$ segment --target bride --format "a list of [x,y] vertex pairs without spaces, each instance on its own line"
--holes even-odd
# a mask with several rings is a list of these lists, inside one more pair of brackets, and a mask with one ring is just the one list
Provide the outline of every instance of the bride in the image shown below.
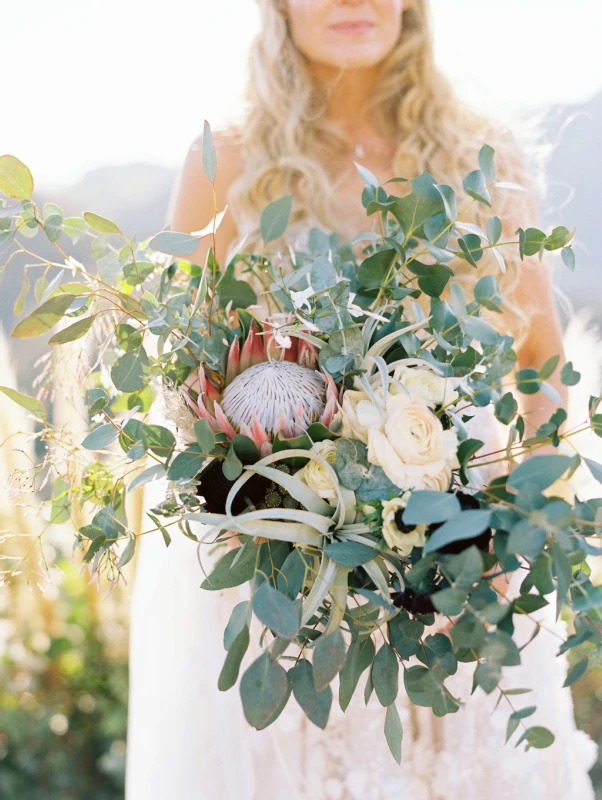
[[[595,796],[587,773],[595,759],[595,744],[575,727],[570,690],[563,687],[566,659],[553,657],[567,628],[543,609],[541,634],[522,652],[522,665],[505,670],[505,687],[530,689],[527,705],[538,706],[533,723],[550,727],[557,740],[546,750],[514,748],[515,738],[504,746],[506,724],[511,708],[494,708],[494,698],[478,690],[470,697],[473,665],[462,663],[448,686],[466,704],[455,714],[435,719],[430,709],[411,705],[401,690],[398,705],[404,728],[402,764],[398,766],[388,752],[382,731],[384,710],[373,697],[365,708],[362,696],[354,698],[345,715],[335,707],[325,732],[312,725],[292,700],[276,723],[259,733],[245,723],[237,689],[220,694],[216,683],[225,655],[221,636],[233,605],[241,600],[236,589],[219,594],[200,590],[202,578],[193,542],[176,536],[167,551],[162,541],[143,536],[132,603],[130,711],[126,800],[306,800],[435,800],[447,798],[503,800],[520,785],[522,795],[538,799],[587,800]],[[353,162],[360,162],[383,182],[394,175],[413,177],[425,169],[460,192],[462,176],[475,168],[479,148],[485,141],[496,149],[500,179],[526,185],[530,181],[513,137],[461,104],[434,64],[427,0],[260,0],[262,27],[251,51],[247,107],[241,124],[215,136],[218,160],[216,207],[230,207],[217,234],[217,257],[222,264],[243,235],[247,251],[259,246],[258,219],[267,202],[291,193],[295,198],[289,241],[300,247],[311,226],[336,231],[344,238],[367,229],[369,221],[359,200],[363,186]],[[563,347],[546,266],[510,261],[501,282],[509,301],[500,326],[516,337],[520,368],[540,366]],[[174,196],[168,222],[174,231],[200,230],[214,214],[214,195],[202,168],[202,143],[192,143]],[[517,226],[535,218],[533,194],[495,191],[494,211],[507,221],[510,238]],[[523,411],[532,431],[548,419],[555,406],[540,394],[526,395]],[[489,442],[497,435],[490,409],[480,409],[472,423]],[[208,250],[203,244],[190,259],[203,265]],[[154,485],[146,501],[152,506],[165,488]],[[525,617],[524,642],[533,630]],[[469,283],[471,275],[459,267],[461,279]],[[565,387],[555,386],[566,402]],[[518,591],[513,580],[506,592]]]

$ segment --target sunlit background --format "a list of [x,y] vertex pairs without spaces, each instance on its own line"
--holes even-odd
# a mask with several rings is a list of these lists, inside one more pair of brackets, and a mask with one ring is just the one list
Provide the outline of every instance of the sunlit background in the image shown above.
[[[145,236],[164,227],[169,191],[189,146],[207,117],[215,128],[225,124],[238,108],[245,67],[245,49],[259,22],[254,0],[54,0],[31,0],[25,5],[5,0],[0,11],[0,51],[4,76],[0,122],[0,153],[12,153],[27,164],[35,176],[37,203],[52,199],[70,213],[93,210],[118,222],[123,229]],[[556,277],[564,326],[580,315],[582,325],[598,325],[602,307],[602,284],[598,252],[602,160],[598,154],[602,137],[602,2],[588,0],[433,0],[437,59],[463,97],[536,136],[545,145],[548,192],[539,205],[544,224],[577,225],[578,270],[568,281],[565,272]],[[16,580],[0,597],[0,795],[17,800],[79,798],[98,800],[122,799],[127,707],[127,597],[129,589],[105,601],[71,562],[68,534],[54,530],[51,543],[64,575],[55,574],[57,586],[27,587]],[[43,346],[34,340],[22,346],[0,344],[0,382],[30,392]],[[574,687],[579,724],[602,742],[601,679],[585,678]],[[22,274],[17,268],[4,275],[0,303],[4,331],[10,331]],[[0,530],[17,526],[30,534],[40,522],[1,501]],[[28,423],[0,398],[0,441],[18,424],[23,430]],[[0,451],[0,478],[4,481],[25,456],[13,451],[9,442]],[[26,309],[35,302],[31,295],[24,300]]]

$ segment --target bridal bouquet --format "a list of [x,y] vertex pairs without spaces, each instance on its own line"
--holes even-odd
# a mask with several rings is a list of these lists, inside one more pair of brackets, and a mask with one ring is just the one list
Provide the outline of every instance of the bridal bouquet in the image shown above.
[[[284,246],[233,255],[226,265],[217,264],[213,247],[202,267],[188,260],[204,236],[214,237],[222,215],[193,235],[165,230],[144,243],[128,239],[115,223],[92,213],[67,218],[50,202],[41,211],[31,199],[33,184],[28,168],[11,155],[0,158],[0,190],[13,202],[0,207],[0,249],[34,256],[20,240],[40,234],[55,248],[55,259],[37,257],[44,276],[36,310],[21,319],[12,336],[31,337],[53,332],[48,344],[77,348],[85,367],[84,392],[92,429],[66,452],[41,400],[0,388],[42,422],[38,436],[46,452],[33,477],[55,480],[51,511],[88,515],[75,540],[92,572],[116,582],[140,538],[127,521],[126,496],[142,485],[163,478],[168,487],[164,500],[147,514],[168,547],[174,529],[220,556],[202,582],[203,590],[216,591],[247,584],[249,597],[236,605],[224,633],[225,659],[218,686],[225,691],[238,683],[248,724],[263,730],[279,716],[293,695],[312,723],[325,728],[333,700],[333,680],[345,711],[364,672],[366,700],[374,693],[386,711],[385,734],[394,757],[401,759],[401,724],[395,704],[401,673],[408,699],[440,716],[457,711],[461,703],[445,685],[460,661],[474,663],[474,686],[507,699],[519,690],[503,689],[503,668],[520,663],[521,654],[514,635],[516,615],[532,617],[534,638],[541,624],[533,615],[551,602],[570,611],[574,630],[559,649],[583,653],[566,678],[569,686],[602,654],[602,591],[591,583],[587,556],[598,555],[602,499],[569,501],[555,489],[582,464],[601,482],[602,465],[578,455],[570,436],[589,427],[602,437],[601,398],[592,397],[579,429],[561,430],[567,415],[561,407],[529,437],[516,398],[538,392],[561,402],[548,380],[556,371],[567,386],[580,380],[572,365],[553,357],[539,369],[517,369],[513,338],[491,324],[505,307],[494,272],[483,268],[489,254],[503,273],[503,248],[514,248],[523,260],[559,250],[569,269],[575,265],[570,230],[519,229],[511,242],[502,242],[502,221],[492,213],[485,230],[463,220],[471,205],[491,206],[490,187],[517,192],[521,187],[496,182],[495,153],[485,144],[479,155],[479,166],[463,180],[468,206],[458,211],[456,193],[428,173],[382,185],[362,166],[364,208],[377,225],[348,244],[315,229],[303,253]],[[555,740],[550,730],[527,723],[535,707],[513,708],[507,732],[528,747],[547,747]],[[259,225],[265,245],[283,241],[293,201],[287,196],[268,205]],[[470,418],[485,411],[508,431],[502,448],[470,436]],[[64,251],[65,238],[77,243],[89,236],[96,265],[92,271]],[[216,179],[216,157],[207,125],[202,160],[210,181]],[[156,393],[161,393],[169,423],[159,426],[147,416]],[[476,276],[469,292],[449,264],[461,263]],[[505,581],[520,569],[519,596],[506,597]],[[388,194],[403,182],[405,195]],[[253,616],[262,632],[253,640]]]

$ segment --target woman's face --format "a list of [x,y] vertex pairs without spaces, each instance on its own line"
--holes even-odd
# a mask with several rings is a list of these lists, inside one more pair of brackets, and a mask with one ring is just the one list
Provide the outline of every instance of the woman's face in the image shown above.
[[313,63],[338,68],[362,68],[374,66],[383,61],[395,47],[401,33],[402,15],[406,0],[287,0],[286,7],[292,38],[299,51]]

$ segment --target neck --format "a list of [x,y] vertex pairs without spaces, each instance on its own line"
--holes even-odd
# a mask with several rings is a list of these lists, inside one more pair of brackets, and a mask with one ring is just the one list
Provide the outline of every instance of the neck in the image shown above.
[[339,69],[319,64],[313,64],[311,70],[315,81],[327,93],[327,109],[326,114],[329,120],[335,124],[352,137],[357,135],[358,131],[364,131],[372,128],[369,110],[369,100],[377,80],[378,70],[377,66],[367,68],[350,70]]

